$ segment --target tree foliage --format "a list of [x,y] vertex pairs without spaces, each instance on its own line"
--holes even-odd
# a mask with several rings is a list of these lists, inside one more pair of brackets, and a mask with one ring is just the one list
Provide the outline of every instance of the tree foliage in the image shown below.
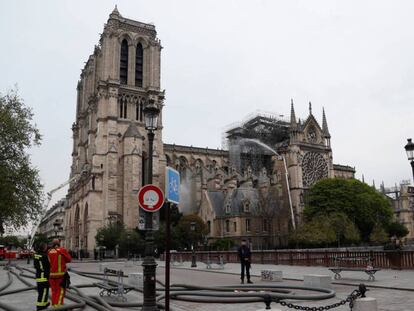
[[376,224],[370,234],[369,239],[373,244],[376,244],[381,245],[386,243],[389,239],[387,233],[381,225],[377,224]]
[[40,144],[41,136],[35,124],[33,124],[33,114],[31,109],[25,105],[22,99],[17,95],[17,91],[11,91],[5,95],[0,94],[0,233],[3,233],[6,226],[17,228],[27,225],[30,220],[35,220],[41,211],[42,207],[42,186],[39,177],[39,173],[37,169],[33,167],[30,161],[28,150],[30,147]]
[[348,245],[360,242],[360,235],[358,230],[352,221],[343,213],[334,213],[330,215],[321,215],[314,218],[295,231],[292,235],[290,239],[292,243],[306,247],[321,247],[335,245],[339,246],[344,245]]
[[214,243],[212,243],[211,247],[213,250],[224,251],[228,251],[234,248],[235,246],[235,242],[233,239],[227,238],[219,238],[221,239],[217,239]]
[[306,221],[310,221],[319,216],[328,215],[335,213],[343,213],[356,225],[361,235],[362,240],[368,241],[370,234],[377,223],[385,228],[391,221],[393,213],[390,203],[385,196],[366,184],[354,179],[342,179],[337,178],[333,179],[325,179],[318,182],[310,189],[306,199],[304,214]]
[[392,237],[394,236],[398,238],[402,238],[408,235],[409,231],[404,225],[398,222],[393,222],[389,224],[387,230],[388,228],[388,233],[390,237]]
[[115,249],[116,245],[118,245],[122,234],[123,234],[124,229],[125,230],[123,225],[118,223],[110,223],[110,224],[103,227],[99,228],[95,237],[96,243],[99,246],[104,246],[108,249],[113,250]]
[[[190,215],[183,216],[179,213],[175,213],[176,217],[171,217],[171,249],[182,250],[187,249],[187,250],[191,249],[192,244],[196,248],[203,244],[203,240],[206,235],[208,231],[207,225],[203,221],[200,217],[194,214]],[[163,221],[160,226],[160,230],[155,232],[155,244],[158,250],[158,254],[164,252],[166,247],[166,225]]]
[[27,239],[20,239],[16,236],[10,235],[8,236],[0,237],[0,245],[18,247],[23,248],[27,245],[26,244]]
[[185,248],[190,249],[193,244],[196,248],[199,244],[203,244],[203,238],[207,235],[208,231],[207,225],[203,221],[198,215],[192,214],[193,215],[188,215],[181,217],[177,225],[177,235],[181,242],[181,247]]
[[134,254],[142,254],[144,250],[144,241],[141,236],[137,231],[125,228],[122,224],[118,223],[112,223],[104,227],[99,228],[95,237],[96,243],[99,246],[105,246],[109,250],[115,250],[118,244],[119,250],[119,255],[127,257],[128,251],[131,256]]

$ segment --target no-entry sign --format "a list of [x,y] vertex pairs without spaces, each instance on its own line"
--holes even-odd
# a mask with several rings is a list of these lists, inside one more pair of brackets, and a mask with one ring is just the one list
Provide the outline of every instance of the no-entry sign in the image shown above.
[[164,195],[160,188],[154,185],[150,184],[151,185],[146,185],[141,188],[138,193],[138,198],[139,204],[141,208],[148,212],[155,212],[159,210],[162,206],[164,202]]

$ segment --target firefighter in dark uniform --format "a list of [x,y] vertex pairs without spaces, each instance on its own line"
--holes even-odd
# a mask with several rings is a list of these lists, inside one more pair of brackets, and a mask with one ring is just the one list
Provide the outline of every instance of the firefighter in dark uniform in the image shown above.
[[48,302],[49,290],[49,285],[50,265],[47,253],[48,247],[46,243],[40,243],[36,248],[36,252],[34,256],[34,266],[36,270],[36,281],[37,285],[38,297],[36,305],[38,310],[42,310],[47,308],[51,304]]
[[241,265],[241,284],[244,284],[244,280],[245,272],[246,272],[247,279],[247,283],[251,284],[253,283],[250,279],[251,256],[251,252],[250,249],[247,244],[247,241],[243,239],[241,243],[241,245],[238,250],[238,255]]

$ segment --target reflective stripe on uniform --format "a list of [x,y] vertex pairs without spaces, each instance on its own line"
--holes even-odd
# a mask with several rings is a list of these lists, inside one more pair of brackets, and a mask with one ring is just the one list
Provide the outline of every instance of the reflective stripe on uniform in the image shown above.
[[43,289],[42,302],[48,303],[47,302],[47,301],[46,297],[48,289],[46,288]]
[[36,282],[46,282],[49,280],[46,278],[42,277],[40,278],[36,278]]
[[59,253],[58,258],[58,273],[62,273],[61,264],[61,257],[62,257]]
[[55,276],[63,276],[64,274],[64,272],[56,272],[54,273],[50,273],[50,277]]
[[42,306],[46,306],[48,303],[47,299],[46,298],[47,293],[48,289],[46,288],[43,289],[43,294],[41,300],[41,302],[37,302],[37,304],[36,305],[40,307]]
[[61,305],[62,303],[65,290],[66,289],[61,288],[60,291],[60,293],[58,301],[58,305]]
[[48,303],[48,301],[44,302],[38,302],[37,301],[36,306],[42,307],[40,306],[46,306]]

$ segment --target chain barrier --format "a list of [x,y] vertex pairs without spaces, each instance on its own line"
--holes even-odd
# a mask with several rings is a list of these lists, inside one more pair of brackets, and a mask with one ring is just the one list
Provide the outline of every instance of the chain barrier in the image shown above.
[[[274,301],[282,306],[293,309],[297,310],[314,311],[321,311],[328,310],[339,307],[340,306],[349,303],[350,310],[353,310],[355,300],[360,297],[364,298],[367,290],[365,285],[364,284],[360,284],[358,288],[358,289],[353,290],[349,296],[345,299],[340,301],[341,302],[334,303],[330,305],[317,307],[312,307],[297,305],[280,300],[281,299]],[[270,309],[270,301],[266,299],[265,298],[266,308],[266,309]]]

